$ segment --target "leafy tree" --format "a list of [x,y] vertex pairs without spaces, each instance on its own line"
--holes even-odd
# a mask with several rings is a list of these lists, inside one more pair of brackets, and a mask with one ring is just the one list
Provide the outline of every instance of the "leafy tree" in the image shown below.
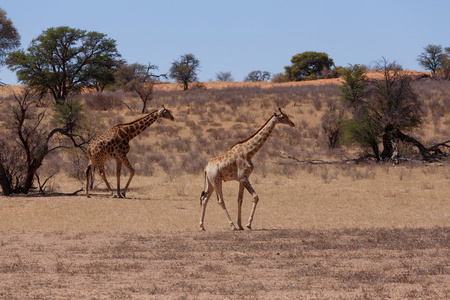
[[312,80],[322,78],[322,72],[325,68],[330,69],[334,64],[333,60],[325,53],[320,52],[307,51],[296,55],[292,57],[291,62],[291,66],[285,66],[286,75],[291,81]]
[[70,134],[73,134],[76,128],[84,117],[83,113],[83,106],[79,98],[75,98],[73,99],[66,99],[66,101],[57,103],[53,109],[54,111],[52,122],[55,127],[64,128],[65,131]]
[[[422,153],[424,148],[420,143],[404,133],[420,126],[423,114],[418,97],[411,87],[411,78],[403,73],[401,67],[395,63],[390,63],[384,58],[378,65],[378,69],[383,72],[383,80],[367,80],[364,69],[357,65],[350,67],[343,75],[344,81],[341,88],[342,94],[341,98],[351,109],[352,117],[343,124],[347,139],[358,144],[371,147],[377,160],[389,158],[392,150],[392,140],[397,139],[414,144]],[[378,145],[382,140],[384,149],[380,155]]]
[[170,77],[183,84],[183,89],[188,91],[189,84],[193,82],[198,81],[197,74],[199,70],[200,66],[199,60],[195,58],[194,54],[186,54],[181,56],[178,60],[174,61],[170,69]]
[[231,72],[220,72],[216,74],[217,81],[226,82],[231,82],[235,80],[233,78]]
[[427,70],[431,71],[433,76],[435,75],[437,70],[441,67],[441,63],[443,55],[443,51],[442,46],[438,45],[434,45],[430,44],[425,47],[424,48],[425,51],[420,54],[418,58],[418,60],[419,64]]
[[14,26],[12,22],[7,16],[6,12],[0,8],[0,67],[5,63],[6,56],[7,58],[8,53],[20,46],[20,36],[17,30]]
[[43,94],[51,93],[56,102],[65,101],[67,96],[94,82],[104,85],[111,82],[113,78],[109,74],[118,64],[120,55],[117,50],[115,40],[108,38],[103,34],[93,31],[89,32],[64,26],[65,27],[49,28],[36,38],[32,40],[31,44],[26,51],[22,50],[10,53],[6,61],[8,68],[16,72],[19,80],[34,89],[39,91]]
[[254,70],[256,71],[251,71],[244,79],[244,81],[258,82],[259,81],[266,81],[270,80],[271,75],[270,72],[266,71]]

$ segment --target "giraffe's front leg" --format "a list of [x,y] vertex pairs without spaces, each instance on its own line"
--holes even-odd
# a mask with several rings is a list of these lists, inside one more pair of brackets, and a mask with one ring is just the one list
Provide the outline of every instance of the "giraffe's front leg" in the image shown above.
[[[118,190],[119,196],[120,197],[126,197],[126,192],[128,188],[135,173],[134,169],[131,165],[127,158],[128,157],[123,157],[121,162],[122,162],[129,171],[130,173],[127,183],[122,192],[120,194],[120,190]],[[119,177],[118,180],[119,182]]]
[[240,230],[244,230],[243,226],[242,228],[241,215],[243,199],[244,186],[243,183],[241,183],[239,184],[238,201],[238,218],[237,222],[239,229]]
[[259,197],[256,193],[252,187],[250,183],[247,178],[247,180],[243,182],[244,187],[246,188],[248,192],[252,195],[253,199],[253,204],[251,212],[248,223],[246,226],[247,228],[251,229],[251,224],[253,220],[254,215],[258,201],[259,201]]

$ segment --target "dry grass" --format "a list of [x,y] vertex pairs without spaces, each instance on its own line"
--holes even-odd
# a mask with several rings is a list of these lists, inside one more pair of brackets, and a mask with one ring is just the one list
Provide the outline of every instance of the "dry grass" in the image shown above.
[[2,299],[106,299],[227,299],[231,298],[250,299],[291,299],[295,298],[334,299],[420,299],[447,299],[450,295],[449,283],[450,271],[448,263],[449,249],[448,238],[449,228],[433,228],[429,229],[321,230],[275,230],[244,232],[196,233],[169,233],[123,234],[103,233],[75,234],[61,233],[5,234],[1,235],[0,292]]
[[[180,91],[174,83],[157,86],[152,106],[163,104],[173,112],[175,122],[162,121],[155,124],[131,142],[130,159],[137,170],[126,199],[111,199],[97,174],[92,198],[54,194],[46,196],[0,197],[0,299],[236,299],[289,299],[296,298],[319,299],[450,299],[450,243],[449,162],[429,165],[422,164],[326,165],[297,164],[280,156],[279,150],[301,159],[339,159],[353,155],[360,150],[345,149],[329,152],[319,124],[328,101],[339,101],[339,80],[333,79],[312,84],[234,83],[205,83],[207,90]],[[250,180],[260,197],[252,231],[230,232],[223,212],[212,198],[208,205],[205,222],[206,233],[198,231],[200,214],[199,199],[204,183],[202,168],[209,159],[226,151],[232,144],[254,132],[275,110],[280,105],[296,124],[295,128],[278,126],[267,143],[254,158],[255,170]],[[425,103],[426,119],[423,127],[414,136],[429,143],[450,137],[450,118],[448,111],[450,82],[415,82],[418,91]],[[86,158],[78,153],[62,153],[45,161],[41,175],[61,170],[47,185],[56,193],[70,193],[83,187],[83,174]],[[99,133],[117,123],[135,119],[140,116],[129,109],[140,111],[140,99],[124,94],[120,100],[113,95],[100,99],[102,103],[89,103]],[[236,219],[237,183],[225,183],[224,198],[232,218]],[[251,197],[244,194],[243,220],[250,214]],[[115,183],[112,162],[108,167],[110,182]],[[110,100],[116,108],[104,111]],[[130,108],[116,103],[124,101]],[[95,101],[94,96],[86,100]]]

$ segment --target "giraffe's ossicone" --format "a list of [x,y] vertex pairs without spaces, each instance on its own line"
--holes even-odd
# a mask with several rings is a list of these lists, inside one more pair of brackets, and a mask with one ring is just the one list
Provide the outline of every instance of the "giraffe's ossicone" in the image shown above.
[[233,180],[239,182],[238,205],[238,218],[237,222],[240,230],[244,230],[241,223],[241,211],[244,188],[253,196],[253,204],[247,227],[251,230],[251,225],[259,198],[252,187],[249,181],[249,177],[253,170],[252,158],[261,148],[272,132],[276,124],[285,124],[292,127],[295,126],[288,116],[282,112],[279,107],[279,112],[273,114],[259,130],[247,138],[235,144],[224,154],[214,158],[209,161],[205,168],[205,176],[206,188],[202,193],[200,199],[200,203],[202,207],[200,223],[200,228],[204,231],[204,225],[205,210],[209,199],[214,191],[216,192],[218,204],[222,207],[233,230],[237,229],[232,221],[224,203],[222,191],[222,181],[229,181]]
[[[89,164],[86,171],[86,197],[89,197],[89,183],[94,167],[97,166],[101,177],[112,195],[120,198],[125,197],[128,188],[135,172],[128,159],[126,154],[130,151],[129,141],[141,133],[159,118],[169,119],[173,121],[174,119],[170,111],[161,106],[161,108],[150,113],[143,117],[131,122],[116,125],[103,134],[93,138],[89,144],[87,151],[88,152]],[[110,158],[116,159],[117,196],[115,195],[111,187],[106,178],[105,169],[105,161]],[[122,192],[120,189],[120,174],[122,163],[128,169],[130,173],[128,181]]]

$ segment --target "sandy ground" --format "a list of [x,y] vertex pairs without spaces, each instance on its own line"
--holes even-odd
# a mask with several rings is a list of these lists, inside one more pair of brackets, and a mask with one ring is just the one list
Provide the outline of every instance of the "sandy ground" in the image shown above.
[[[430,173],[420,168],[361,169],[343,170],[332,169],[302,170],[288,176],[254,174],[252,182],[260,197],[252,230],[230,232],[224,213],[212,198],[206,211],[205,232],[199,231],[198,223],[200,215],[199,198],[203,184],[203,176],[155,177],[135,177],[127,199],[112,199],[100,185],[93,193],[93,197],[59,195],[16,197],[0,197],[0,299],[295,299],[446,299],[450,297],[450,213],[448,172],[443,165]],[[237,183],[225,183],[224,196],[232,218],[236,219]],[[75,191],[78,185],[61,179],[58,190]],[[247,218],[251,207],[250,196],[244,195],[243,219]]]

